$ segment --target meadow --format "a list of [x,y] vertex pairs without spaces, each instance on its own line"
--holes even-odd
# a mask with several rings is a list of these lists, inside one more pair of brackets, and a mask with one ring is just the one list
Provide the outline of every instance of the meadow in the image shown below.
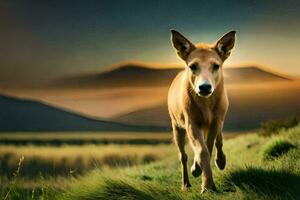
[[[300,199],[300,186],[300,125],[296,127],[278,131],[278,133],[267,136],[263,136],[257,132],[237,136],[225,140],[224,147],[227,157],[227,165],[225,171],[219,171],[212,162],[214,177],[218,191],[213,193],[200,194],[201,179],[190,177],[192,186],[190,190],[184,192],[180,190],[181,183],[180,168],[175,147],[171,144],[151,145],[147,144],[133,145],[119,144],[97,145],[88,145],[38,146],[34,145],[24,146],[1,146],[1,155],[4,156],[3,151],[8,152],[15,156],[11,171],[6,175],[1,172],[1,184],[0,199],[59,199],[66,200],[87,199],[91,200],[100,199],[188,199]],[[57,167],[65,169],[59,173],[55,171],[43,171],[38,162],[33,162],[31,166],[27,164],[38,157],[39,161],[51,162],[59,164],[63,160],[70,165]],[[26,177],[27,170],[37,172]],[[20,167],[18,163],[23,154],[24,160],[20,160]],[[82,163],[81,169],[78,163]]]
[[170,152],[170,145],[165,145],[163,144],[154,146],[146,145],[85,145],[81,146],[67,145],[59,147],[47,146],[35,146],[31,145],[27,146],[15,146],[11,145],[5,146],[0,146],[0,159],[1,163],[0,172],[1,175],[9,174],[13,174],[17,167],[20,158],[24,155],[24,159],[22,163],[22,169],[19,174],[22,177],[36,178],[43,174],[43,176],[56,176],[81,175],[89,171],[94,168],[102,168],[103,166],[114,167],[130,166],[134,165],[145,164],[165,158]]
[[172,134],[168,132],[130,132],[67,132],[17,132],[13,133],[0,133],[0,144],[9,145],[46,145],[51,146],[74,145],[88,145],[92,144],[96,145],[103,144],[134,144],[138,145],[149,144],[170,144],[172,141]]

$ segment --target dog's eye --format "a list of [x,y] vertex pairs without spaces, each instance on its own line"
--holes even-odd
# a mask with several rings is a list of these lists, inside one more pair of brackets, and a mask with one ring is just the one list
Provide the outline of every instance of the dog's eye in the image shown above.
[[215,63],[214,65],[213,63],[213,71],[218,71],[220,67],[221,66]]
[[193,64],[189,65],[189,67],[192,71],[196,71],[197,67],[197,65],[196,64]]

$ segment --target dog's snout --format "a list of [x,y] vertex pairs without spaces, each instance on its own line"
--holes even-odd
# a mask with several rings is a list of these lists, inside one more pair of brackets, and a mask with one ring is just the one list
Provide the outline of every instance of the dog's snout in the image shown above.
[[212,88],[211,84],[206,83],[201,85],[200,84],[199,89],[200,93],[209,94],[212,92]]

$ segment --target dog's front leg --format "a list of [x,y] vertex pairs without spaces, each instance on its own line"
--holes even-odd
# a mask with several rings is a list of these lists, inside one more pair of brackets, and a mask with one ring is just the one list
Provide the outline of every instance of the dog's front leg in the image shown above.
[[186,125],[186,129],[188,134],[191,145],[194,151],[195,161],[201,168],[203,173],[202,174],[202,188],[201,192],[203,193],[207,190],[216,190],[216,188],[213,179],[212,172],[210,164],[210,155],[204,139],[203,133],[198,125],[191,121],[187,121]]

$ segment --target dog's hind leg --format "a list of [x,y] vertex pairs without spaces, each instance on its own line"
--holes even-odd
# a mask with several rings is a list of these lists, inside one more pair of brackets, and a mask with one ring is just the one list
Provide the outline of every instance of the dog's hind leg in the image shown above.
[[219,169],[223,170],[225,168],[226,162],[226,157],[223,151],[222,146],[223,148],[223,143],[222,128],[223,123],[222,122],[220,129],[219,127],[219,131],[217,132],[215,144],[217,150],[216,157],[216,164]]
[[181,163],[182,173],[182,190],[186,190],[189,187],[191,187],[188,176],[187,165],[188,157],[185,151],[185,141],[186,133],[184,129],[180,128],[175,125],[173,125],[173,127],[174,141],[179,152],[179,159]]

